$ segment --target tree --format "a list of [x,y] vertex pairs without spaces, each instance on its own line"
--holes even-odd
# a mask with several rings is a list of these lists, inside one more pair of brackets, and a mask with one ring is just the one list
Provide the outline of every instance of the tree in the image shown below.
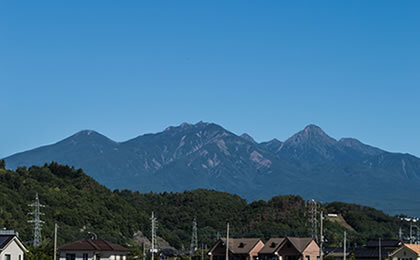
[[5,161],[6,160],[0,160],[0,169],[5,169],[6,164]]

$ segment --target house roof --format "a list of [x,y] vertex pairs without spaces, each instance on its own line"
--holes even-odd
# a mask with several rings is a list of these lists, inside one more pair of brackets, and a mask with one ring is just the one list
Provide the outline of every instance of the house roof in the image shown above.
[[313,240],[311,237],[297,238],[299,237],[287,237],[285,238],[272,238],[269,240],[267,242],[260,252],[258,253],[263,254],[273,254],[281,249],[281,248],[288,240],[300,253],[304,253],[303,252],[306,248]]
[[15,235],[0,235],[0,250],[1,250],[13,239]]
[[[342,247],[325,247],[327,248],[323,248],[323,253],[324,251],[325,256],[330,256],[328,255],[334,256],[338,256],[336,257],[342,256],[340,257],[344,256],[344,248]],[[351,254],[353,250],[352,248],[346,248],[346,254],[347,256]]]
[[296,237],[287,237],[287,238],[295,247],[300,253],[304,253],[303,252],[306,248],[313,240],[311,237],[298,238]]
[[[379,252],[378,248],[359,248],[354,250],[354,254],[356,258],[356,259],[363,258],[378,258],[379,256]],[[392,251],[392,249],[381,248],[381,256],[384,257],[388,257]]]
[[271,238],[266,242],[265,246],[261,249],[259,253],[262,254],[274,254],[274,253],[280,245],[281,244],[282,244],[285,239],[286,238]]
[[13,240],[15,240],[18,245],[22,250],[26,252],[28,251],[21,241],[20,240],[16,235],[11,235],[12,234],[8,235],[0,235],[0,251],[1,251]]
[[130,250],[120,245],[119,245],[105,241],[106,240],[101,240],[83,239],[85,240],[81,240],[67,244],[64,245],[58,248],[59,251],[112,251],[127,252]]
[[[399,240],[381,240],[380,243],[381,243],[381,247],[398,247],[402,245],[403,243]],[[367,242],[366,247],[379,247],[379,240],[371,240]]]
[[420,255],[420,245],[412,244],[404,244],[404,246],[405,246],[413,251],[419,255]]
[[[258,238],[229,238],[229,250],[234,254],[248,254],[257,244],[257,243],[262,240]],[[212,251],[222,242],[224,246],[226,242],[226,238],[221,238],[215,245],[211,250]]]

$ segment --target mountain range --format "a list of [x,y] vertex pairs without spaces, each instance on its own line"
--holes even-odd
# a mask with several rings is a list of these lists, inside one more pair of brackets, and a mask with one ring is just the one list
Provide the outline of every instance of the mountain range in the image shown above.
[[260,144],[247,134],[237,135],[214,123],[199,122],[195,124],[184,123],[178,126],[170,127],[159,133],[142,135],[124,142],[116,142],[92,130],[84,130],[54,144],[15,154],[5,158],[7,167],[13,169],[20,166],[42,165],[53,161],[83,169],[86,173],[111,189],[130,189],[145,192],[176,192],[201,188],[218,190],[237,194],[249,200],[268,199],[279,194],[298,194],[307,199],[314,199],[320,201],[341,201],[364,204],[381,209],[391,214],[401,213],[420,216],[420,159],[409,154],[392,153],[364,144],[354,138],[344,138],[337,140],[329,136],[319,126],[309,125],[283,142],[276,139]]

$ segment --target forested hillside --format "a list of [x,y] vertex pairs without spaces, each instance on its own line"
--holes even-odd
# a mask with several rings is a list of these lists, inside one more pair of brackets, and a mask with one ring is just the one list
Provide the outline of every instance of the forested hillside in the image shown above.
[[[32,238],[32,226],[27,221],[31,218],[28,214],[32,209],[27,205],[33,202],[36,193],[39,193],[40,202],[46,206],[41,211],[46,214],[41,218],[45,221],[43,232],[44,243],[50,243],[55,221],[59,226],[59,244],[86,237],[93,231],[100,238],[130,246],[134,246],[133,234],[139,230],[150,237],[150,215],[153,210],[158,220],[158,234],[176,248],[189,247],[193,218],[197,218],[199,242],[210,246],[215,240],[218,231],[223,237],[226,221],[230,222],[232,236],[260,237],[264,239],[276,236],[310,236],[311,232],[306,202],[299,196],[277,196],[268,201],[257,201],[250,203],[236,195],[208,190],[197,190],[180,193],[144,193],[128,191],[111,190],[99,184],[80,169],[76,169],[54,163],[41,167],[19,168],[15,171],[7,170],[0,163],[0,226],[20,232],[22,240],[29,242]],[[379,237],[386,238],[396,238],[400,226],[404,224],[396,217],[392,217],[372,208],[343,203],[330,203],[322,205],[322,210],[341,214],[354,231],[348,230],[350,242],[361,244],[369,238]],[[326,237],[330,245],[338,244],[342,238],[342,234],[345,229],[341,224],[325,221]]]

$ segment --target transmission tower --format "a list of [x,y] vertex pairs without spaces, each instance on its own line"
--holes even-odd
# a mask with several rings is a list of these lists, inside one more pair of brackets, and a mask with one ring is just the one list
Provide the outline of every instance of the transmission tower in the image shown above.
[[156,235],[156,228],[157,230],[156,224],[157,222],[155,216],[154,217],[154,212],[152,212],[151,221],[152,231],[151,246],[152,260],[154,260],[154,255],[158,250]]
[[309,213],[309,221],[311,224],[311,229],[312,237],[315,241],[319,242],[318,239],[318,210],[319,204],[313,199],[309,201],[309,209],[308,207]]
[[198,248],[198,243],[197,226],[197,222],[195,218],[194,217],[192,231],[191,248],[190,246],[191,254],[193,254]]
[[40,219],[40,216],[45,214],[40,212],[40,208],[45,206],[41,204],[40,205],[38,194],[37,192],[36,194],[34,203],[27,205],[34,208],[34,210],[28,214],[33,215],[33,219],[28,221],[29,223],[33,223],[34,225],[34,234],[33,245],[34,247],[38,247],[41,245],[42,241],[41,231],[42,229],[42,223],[46,223]]

